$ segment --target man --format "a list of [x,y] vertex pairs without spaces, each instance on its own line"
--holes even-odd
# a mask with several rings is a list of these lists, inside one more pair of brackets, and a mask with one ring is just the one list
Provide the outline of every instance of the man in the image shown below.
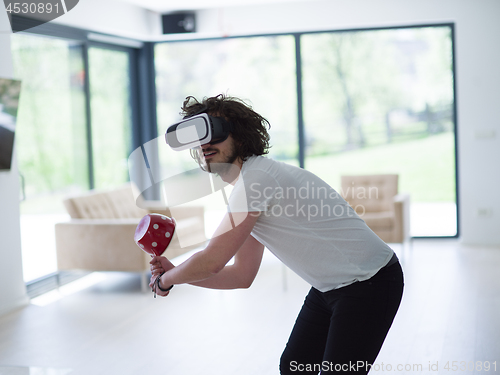
[[[368,228],[364,222],[335,190],[315,175],[305,170],[264,157],[269,147],[268,122],[239,99],[219,95],[199,101],[189,96],[182,107],[185,118],[205,113],[230,124],[229,131],[196,149],[192,154],[205,171],[219,174],[223,180],[234,185],[229,201],[228,211],[207,247],[176,267],[164,257],[154,257],[151,262],[151,287],[157,286],[158,295],[166,296],[173,285],[187,283],[203,287],[221,289],[249,288],[258,272],[265,246],[312,286],[301,310],[281,358],[280,367],[281,374],[326,374],[340,372],[366,374],[377,356],[400,304],[403,290],[403,276],[400,264],[393,251]],[[234,264],[226,265],[234,255]]]

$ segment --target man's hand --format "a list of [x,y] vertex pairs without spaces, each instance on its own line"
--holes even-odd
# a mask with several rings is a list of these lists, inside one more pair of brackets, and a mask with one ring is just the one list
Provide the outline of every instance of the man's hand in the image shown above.
[[[149,286],[152,288],[155,288],[155,282],[158,276],[165,272],[170,270],[175,267],[167,258],[160,256],[154,256],[150,262],[150,269],[152,273]],[[167,296],[170,292],[163,292],[156,288],[156,293],[161,296]]]

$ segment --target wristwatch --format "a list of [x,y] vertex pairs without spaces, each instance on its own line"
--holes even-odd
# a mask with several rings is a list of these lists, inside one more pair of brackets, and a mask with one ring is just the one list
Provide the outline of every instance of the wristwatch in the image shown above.
[[169,291],[173,288],[174,284],[173,284],[169,287],[167,289],[163,289],[160,285],[160,280],[161,276],[166,272],[164,272],[157,277],[156,281],[156,285],[159,290],[163,292],[165,292]]

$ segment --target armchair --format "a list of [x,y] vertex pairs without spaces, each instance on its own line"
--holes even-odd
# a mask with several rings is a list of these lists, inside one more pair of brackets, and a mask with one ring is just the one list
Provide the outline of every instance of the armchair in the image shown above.
[[406,243],[410,240],[409,227],[409,207],[410,199],[408,194],[398,194],[398,175],[392,174],[387,175],[341,176],[341,188],[343,197],[366,223],[383,241],[390,243]]

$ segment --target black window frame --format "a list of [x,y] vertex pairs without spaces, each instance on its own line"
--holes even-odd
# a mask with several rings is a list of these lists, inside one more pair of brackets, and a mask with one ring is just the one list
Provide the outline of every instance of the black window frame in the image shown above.
[[173,40],[158,41],[154,45],[164,43],[195,42],[204,41],[234,39],[260,37],[271,37],[292,35],[295,39],[296,78],[297,100],[298,152],[297,157],[300,168],[305,168],[305,150],[306,146],[305,137],[305,127],[303,115],[302,67],[301,56],[301,36],[315,34],[376,31],[385,30],[405,29],[435,27],[449,27],[450,31],[452,60],[453,84],[453,104],[452,108],[453,116],[455,170],[455,181],[456,229],[456,234],[452,236],[412,236],[412,239],[444,239],[459,238],[461,230],[460,225],[459,178],[458,131],[457,96],[456,71],[456,47],[455,22],[446,22],[442,23],[431,23],[395,26],[366,27],[339,29],[321,30],[294,32],[271,33],[200,38],[184,38]]

